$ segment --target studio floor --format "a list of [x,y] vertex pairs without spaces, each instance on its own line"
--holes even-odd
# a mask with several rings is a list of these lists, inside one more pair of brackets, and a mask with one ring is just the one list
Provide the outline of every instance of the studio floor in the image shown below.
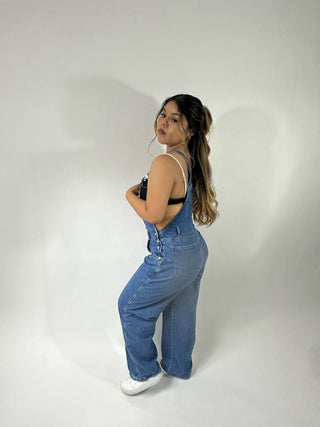
[[154,388],[134,397],[123,395],[119,387],[119,381],[127,374],[123,351],[118,338],[111,338],[102,344],[69,342],[69,349],[73,350],[74,357],[67,356],[46,332],[35,327],[35,320],[42,313],[8,315],[1,324],[1,397],[0,426],[5,427],[81,427],[124,426],[155,427],[162,426],[272,427],[315,427],[320,425],[320,346],[317,326],[320,322],[320,313],[310,308],[276,313],[235,329],[227,328],[220,334],[211,357],[202,357],[206,338],[200,334],[194,353],[194,369],[192,377],[187,381],[166,377]]

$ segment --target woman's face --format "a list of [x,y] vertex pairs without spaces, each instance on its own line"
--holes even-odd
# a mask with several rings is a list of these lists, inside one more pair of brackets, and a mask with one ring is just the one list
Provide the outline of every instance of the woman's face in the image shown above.
[[[175,102],[171,101],[164,106],[157,119],[156,126],[156,133],[159,143],[164,144],[170,146],[174,146],[183,143],[190,138],[191,134],[188,128],[188,123],[185,116],[181,115]],[[183,128],[185,131],[184,133]]]

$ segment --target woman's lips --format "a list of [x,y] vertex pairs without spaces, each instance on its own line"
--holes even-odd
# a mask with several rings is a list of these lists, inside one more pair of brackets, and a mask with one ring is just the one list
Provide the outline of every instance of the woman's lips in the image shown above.
[[163,135],[166,133],[162,130],[164,129],[158,129],[158,133]]

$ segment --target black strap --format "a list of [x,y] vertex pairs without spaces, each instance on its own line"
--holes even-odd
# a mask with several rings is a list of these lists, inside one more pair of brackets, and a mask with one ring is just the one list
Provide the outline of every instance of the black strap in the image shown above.
[[180,198],[170,198],[168,201],[168,205],[172,205],[182,203],[184,203],[186,199],[186,197],[182,197]]

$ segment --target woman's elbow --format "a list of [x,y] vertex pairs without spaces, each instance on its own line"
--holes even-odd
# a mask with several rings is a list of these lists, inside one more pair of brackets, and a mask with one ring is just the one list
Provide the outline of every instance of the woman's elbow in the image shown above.
[[155,225],[160,223],[163,221],[165,214],[166,213],[156,212],[147,212],[146,218],[145,218],[147,222],[149,222]]

